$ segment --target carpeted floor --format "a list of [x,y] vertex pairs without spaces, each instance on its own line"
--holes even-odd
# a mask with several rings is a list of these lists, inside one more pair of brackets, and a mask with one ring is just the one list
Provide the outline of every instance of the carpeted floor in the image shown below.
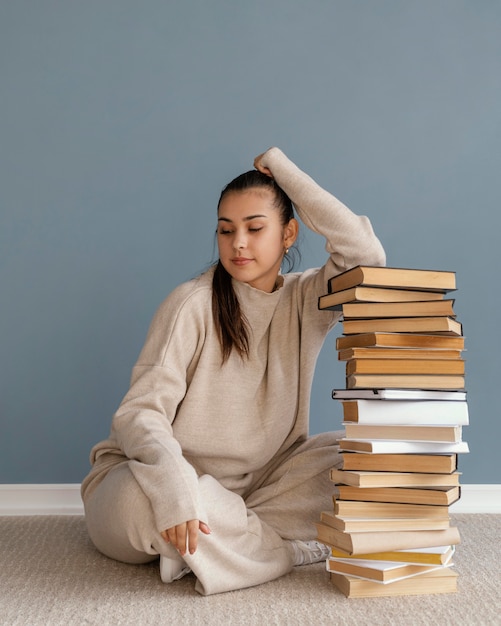
[[67,516],[25,517],[0,517],[0,622],[1,626],[146,625],[182,624],[199,625],[304,625],[315,624],[371,626],[380,625],[501,625],[501,555],[499,545],[501,533],[501,515],[454,515],[454,521],[459,527],[462,539],[455,558],[455,568],[459,575],[459,592],[454,594],[365,599],[347,599],[331,585],[324,564],[299,567],[287,576],[258,587],[203,598],[194,591],[194,579],[192,575],[170,585],[161,584],[156,563],[144,566],[130,566],[107,559],[94,550],[87,537],[83,518]]

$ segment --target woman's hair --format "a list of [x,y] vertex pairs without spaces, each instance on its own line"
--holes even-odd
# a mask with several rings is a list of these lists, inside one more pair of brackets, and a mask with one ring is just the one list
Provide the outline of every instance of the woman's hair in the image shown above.
[[[249,346],[249,335],[248,322],[240,307],[238,298],[233,288],[231,275],[227,272],[219,259],[216,265],[213,278],[212,301],[213,317],[221,346],[223,363],[228,359],[233,347],[242,358],[248,354]],[[253,189],[266,189],[272,192],[275,206],[279,212],[282,225],[286,226],[294,216],[293,208],[291,200],[272,178],[256,170],[251,170],[240,175],[233,180],[222,190],[217,207],[218,209],[225,195],[232,192],[243,192]],[[287,271],[293,269],[294,261],[286,254],[283,260],[288,264]]]

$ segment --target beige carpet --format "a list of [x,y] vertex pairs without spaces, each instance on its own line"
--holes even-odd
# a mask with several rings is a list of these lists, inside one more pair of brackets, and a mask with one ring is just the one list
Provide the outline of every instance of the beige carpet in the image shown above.
[[406,625],[430,624],[501,625],[501,555],[499,544],[501,533],[501,515],[455,515],[463,539],[455,558],[455,568],[459,575],[459,592],[454,594],[365,599],[348,599],[332,587],[323,564],[299,567],[290,574],[270,583],[249,589],[203,598],[194,591],[193,575],[167,586],[160,582],[157,564],[131,566],[109,560],[95,551],[87,538],[83,517],[0,517],[0,622],[1,626],[144,625],[182,624],[201,625],[306,625],[310,624],[349,625]]

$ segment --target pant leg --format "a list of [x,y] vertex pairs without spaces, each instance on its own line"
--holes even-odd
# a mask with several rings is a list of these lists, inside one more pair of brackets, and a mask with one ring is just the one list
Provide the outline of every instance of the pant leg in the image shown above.
[[[262,477],[259,485],[246,500],[225,488],[215,479],[207,475],[199,477],[200,493],[211,531],[209,536],[199,532],[199,547],[194,555],[185,555],[185,560],[197,578],[196,589],[203,596],[257,585],[274,579],[290,571],[293,565],[293,554],[289,543],[283,539],[312,539],[315,535],[314,524],[323,508],[331,508],[333,486],[329,479],[328,470],[337,463],[337,436],[331,432],[309,439],[294,450],[292,454]],[[144,563],[155,559],[160,554],[172,557],[174,549],[164,541],[156,527],[150,503],[131,473],[126,462],[111,470],[85,501],[86,520],[90,537],[100,551],[114,559],[131,563]]]
[[156,528],[150,503],[129,469],[128,462],[124,462],[111,469],[97,486],[92,490],[91,494],[83,496],[87,530],[92,541],[98,550],[107,556],[119,561],[135,564],[145,563],[157,559],[160,553],[172,556],[174,549],[166,543]]
[[[238,495],[226,489],[216,480],[209,475],[200,476],[200,491],[204,507],[208,514],[208,523],[211,529],[211,535],[199,534],[199,547],[194,555],[185,555],[185,560],[197,578],[196,589],[202,596],[253,586],[275,579],[291,570],[293,563],[292,549],[273,528],[262,522],[254,512],[248,510],[243,499]],[[155,524],[150,502],[140,488],[126,462],[113,468],[85,500],[85,514],[89,535],[97,549],[110,558],[129,563],[144,563],[157,559],[159,554],[172,557],[176,554],[173,547],[165,542]]]
[[257,487],[246,500],[247,507],[255,512],[262,521],[272,527],[285,539],[293,539],[310,540],[315,538],[316,532],[315,522],[319,521],[321,510],[333,510],[333,501],[334,485],[330,479],[330,468],[339,467],[342,461],[339,451],[338,441],[344,434],[344,430],[319,434],[309,438],[261,479]]

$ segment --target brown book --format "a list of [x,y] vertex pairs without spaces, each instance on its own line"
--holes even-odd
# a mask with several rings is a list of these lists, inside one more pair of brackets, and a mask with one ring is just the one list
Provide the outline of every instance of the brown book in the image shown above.
[[449,300],[429,301],[417,301],[401,302],[379,303],[346,303],[330,307],[331,309],[341,311],[345,319],[382,318],[426,317],[441,316],[455,317],[454,308],[454,300],[448,299]]
[[418,301],[438,301],[444,299],[444,293],[440,292],[405,290],[390,288],[368,287],[360,286],[333,293],[328,293],[319,297],[318,304],[319,309],[328,309],[337,305],[350,302],[395,302]]
[[450,526],[446,529],[425,531],[389,531],[357,532],[349,533],[333,528],[322,522],[316,522],[317,534],[317,539],[324,544],[340,549],[350,554],[358,554],[396,550],[448,545],[455,545],[461,543],[458,528]]
[[406,504],[416,504],[449,506],[460,499],[460,487],[458,486],[441,489],[437,487],[433,488],[376,487],[371,487],[367,488],[347,485],[339,485],[336,487],[335,498],[338,500],[348,500],[378,502],[390,502]]
[[442,474],[451,473],[457,470],[457,455],[453,454],[446,455],[406,454],[363,454],[344,452],[342,455],[342,470],[349,470],[378,471],[402,472],[437,473]]
[[464,376],[458,375],[446,375],[438,374],[434,375],[422,374],[352,374],[346,378],[346,385],[347,389],[386,388],[417,389],[458,390],[463,390],[465,387],[465,380]]
[[359,265],[328,279],[328,292],[331,293],[357,286],[370,286],[403,289],[410,289],[445,293],[456,289],[456,273],[451,271],[404,268]]
[[377,471],[342,470],[333,467],[330,471],[330,478],[332,482],[342,485],[348,485],[360,487],[421,487],[425,488],[432,487],[451,487],[458,486],[460,473],[456,472],[450,474],[416,473],[389,472]]
[[463,375],[465,372],[465,365],[464,360],[410,359],[400,358],[370,359],[365,358],[361,359],[352,359],[346,362],[346,375],[349,376],[353,374],[435,374],[440,375],[444,374]]
[[344,421],[362,424],[389,424],[402,425],[406,424],[413,425],[425,424],[450,425],[466,425],[470,422],[467,401],[458,401],[450,402],[438,400],[434,401],[382,400],[355,399],[353,400],[342,400],[343,414]]
[[331,572],[330,579],[333,586],[339,590],[348,598],[380,597],[452,593],[457,592],[457,573],[452,569],[445,567],[427,573],[386,584]]
[[333,528],[346,532],[383,532],[394,531],[398,532],[403,531],[426,531],[447,529],[450,525],[450,521],[448,516],[441,518],[436,517],[434,518],[384,518],[380,519],[363,517],[364,518],[341,517],[329,512],[321,512],[321,522]]
[[457,360],[462,358],[462,350],[456,349],[396,348],[368,347],[353,347],[343,349],[338,351],[338,361],[347,361],[353,359],[411,359],[415,360],[420,359],[428,360],[432,359],[443,360]]
[[336,338],[336,349],[339,350],[355,347],[418,348],[453,349],[464,350],[465,341],[463,336],[425,334],[394,332],[381,332],[377,331],[344,336]]
[[389,441],[393,440],[406,441],[413,441],[448,442],[453,443],[462,441],[462,427],[457,425],[393,425],[363,424],[344,422],[346,438],[350,439],[357,439],[380,440]]
[[449,562],[455,551],[455,546],[450,545],[440,546],[431,547],[389,551],[364,554],[351,555],[337,548],[331,546],[331,553],[333,557],[368,560],[381,560],[402,562],[407,563],[435,565],[444,565]]
[[413,317],[391,318],[353,319],[342,321],[343,335],[360,334],[371,332],[414,333],[439,333],[454,336],[462,336],[462,326],[460,322],[452,318],[445,316],[435,316],[431,317]]
[[403,563],[384,561],[365,561],[358,559],[349,559],[329,558],[326,562],[326,566],[328,571],[373,581],[386,584],[394,582],[434,571],[438,569],[443,569],[443,566],[433,565],[422,565]]
[[344,500],[338,500],[333,497],[333,510],[334,514],[342,517],[367,517],[380,519],[385,518],[395,518],[399,519],[408,518],[423,518],[427,517],[436,518],[446,518],[449,514],[449,507],[445,506],[414,504],[388,503]]

